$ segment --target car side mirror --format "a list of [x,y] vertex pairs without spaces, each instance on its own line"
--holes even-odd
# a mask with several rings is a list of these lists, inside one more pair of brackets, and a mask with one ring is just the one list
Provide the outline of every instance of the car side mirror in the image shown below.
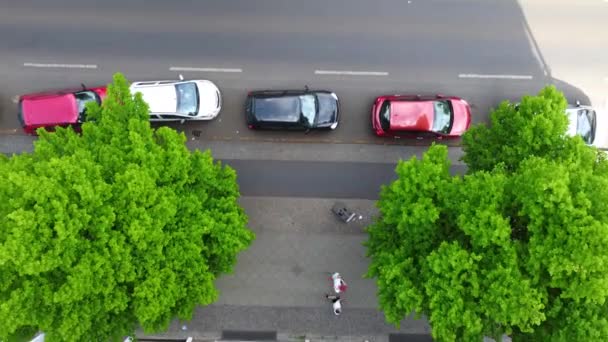
[[86,87],[84,83],[81,83],[82,90],[86,90]]
[[180,122],[180,124],[184,124],[185,123],[185,119],[181,119]]
[[437,94],[436,97],[438,98],[442,98],[445,96],[442,94]]
[[308,92],[309,90],[309,89],[308,85],[305,85],[305,91]]
[[184,78],[182,74],[179,74],[179,78],[182,82],[184,79]]
[[580,107],[581,105],[580,101],[578,100],[576,100],[575,103],[577,107]]
[[307,128],[304,133],[305,135],[309,134],[311,130],[309,129],[311,128]]

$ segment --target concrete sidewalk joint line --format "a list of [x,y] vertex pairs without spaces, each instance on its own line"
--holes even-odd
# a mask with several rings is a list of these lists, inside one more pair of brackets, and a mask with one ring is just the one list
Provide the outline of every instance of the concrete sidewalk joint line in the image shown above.
[[0,134],[14,134],[18,132],[18,129],[16,128],[7,128],[5,129],[0,129]]
[[388,72],[378,71],[350,71],[330,70],[316,70],[313,72],[317,75],[338,75],[361,76],[388,76],[389,74]]
[[190,67],[186,67],[172,66],[168,69],[171,71],[187,71],[208,72],[213,72],[234,73],[241,73],[244,71],[240,68],[208,68]]
[[512,75],[492,74],[459,74],[458,77],[461,78],[468,78],[489,79],[503,79],[524,80],[529,80],[533,79],[533,76],[529,75]]
[[41,63],[31,63],[27,62],[22,64],[25,67],[50,68],[65,68],[86,69],[97,69],[97,65],[93,64],[61,64],[51,63],[47,64]]

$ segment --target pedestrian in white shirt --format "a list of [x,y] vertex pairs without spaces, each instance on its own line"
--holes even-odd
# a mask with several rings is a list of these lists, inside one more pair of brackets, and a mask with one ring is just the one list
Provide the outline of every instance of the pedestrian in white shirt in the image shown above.
[[335,293],[338,294],[344,292],[346,292],[347,288],[347,285],[338,272],[336,272],[332,274],[333,285]]
[[325,297],[332,302],[333,311],[335,315],[340,315],[341,313],[341,301],[340,296],[336,295],[332,295],[326,294]]

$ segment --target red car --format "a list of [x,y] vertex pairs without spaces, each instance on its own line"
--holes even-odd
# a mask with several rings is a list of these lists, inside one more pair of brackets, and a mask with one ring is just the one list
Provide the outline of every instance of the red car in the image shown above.
[[19,101],[19,111],[18,116],[24,131],[28,134],[36,134],[36,129],[42,127],[52,130],[55,126],[61,126],[65,127],[71,125],[77,128],[81,123],[85,121],[85,105],[87,102],[96,101],[99,105],[106,96],[106,87],[87,88],[83,84],[81,88],[30,94],[20,96]]
[[471,119],[470,107],[466,101],[458,97],[437,95],[433,96],[389,95],[379,97],[375,100],[372,110],[372,126],[377,136],[391,136],[395,137],[408,136],[436,138],[461,136],[469,127]]

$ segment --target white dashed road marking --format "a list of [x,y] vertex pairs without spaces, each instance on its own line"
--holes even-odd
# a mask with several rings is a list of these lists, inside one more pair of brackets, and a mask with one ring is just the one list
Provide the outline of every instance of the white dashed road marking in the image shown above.
[[338,75],[361,76],[388,76],[389,74],[388,72],[378,71],[350,71],[330,70],[316,70],[313,72],[317,75]]
[[458,77],[461,78],[468,78],[489,79],[503,79],[524,80],[529,80],[533,79],[533,76],[529,75],[512,75],[492,74],[459,74]]
[[97,69],[97,65],[93,64],[57,64],[53,63],[49,64],[39,63],[23,63],[23,66],[26,67],[48,68],[66,68],[87,69]]
[[190,67],[186,67],[172,66],[168,69],[171,71],[187,71],[208,72],[213,72],[234,73],[240,73],[244,71],[240,68],[208,68]]

